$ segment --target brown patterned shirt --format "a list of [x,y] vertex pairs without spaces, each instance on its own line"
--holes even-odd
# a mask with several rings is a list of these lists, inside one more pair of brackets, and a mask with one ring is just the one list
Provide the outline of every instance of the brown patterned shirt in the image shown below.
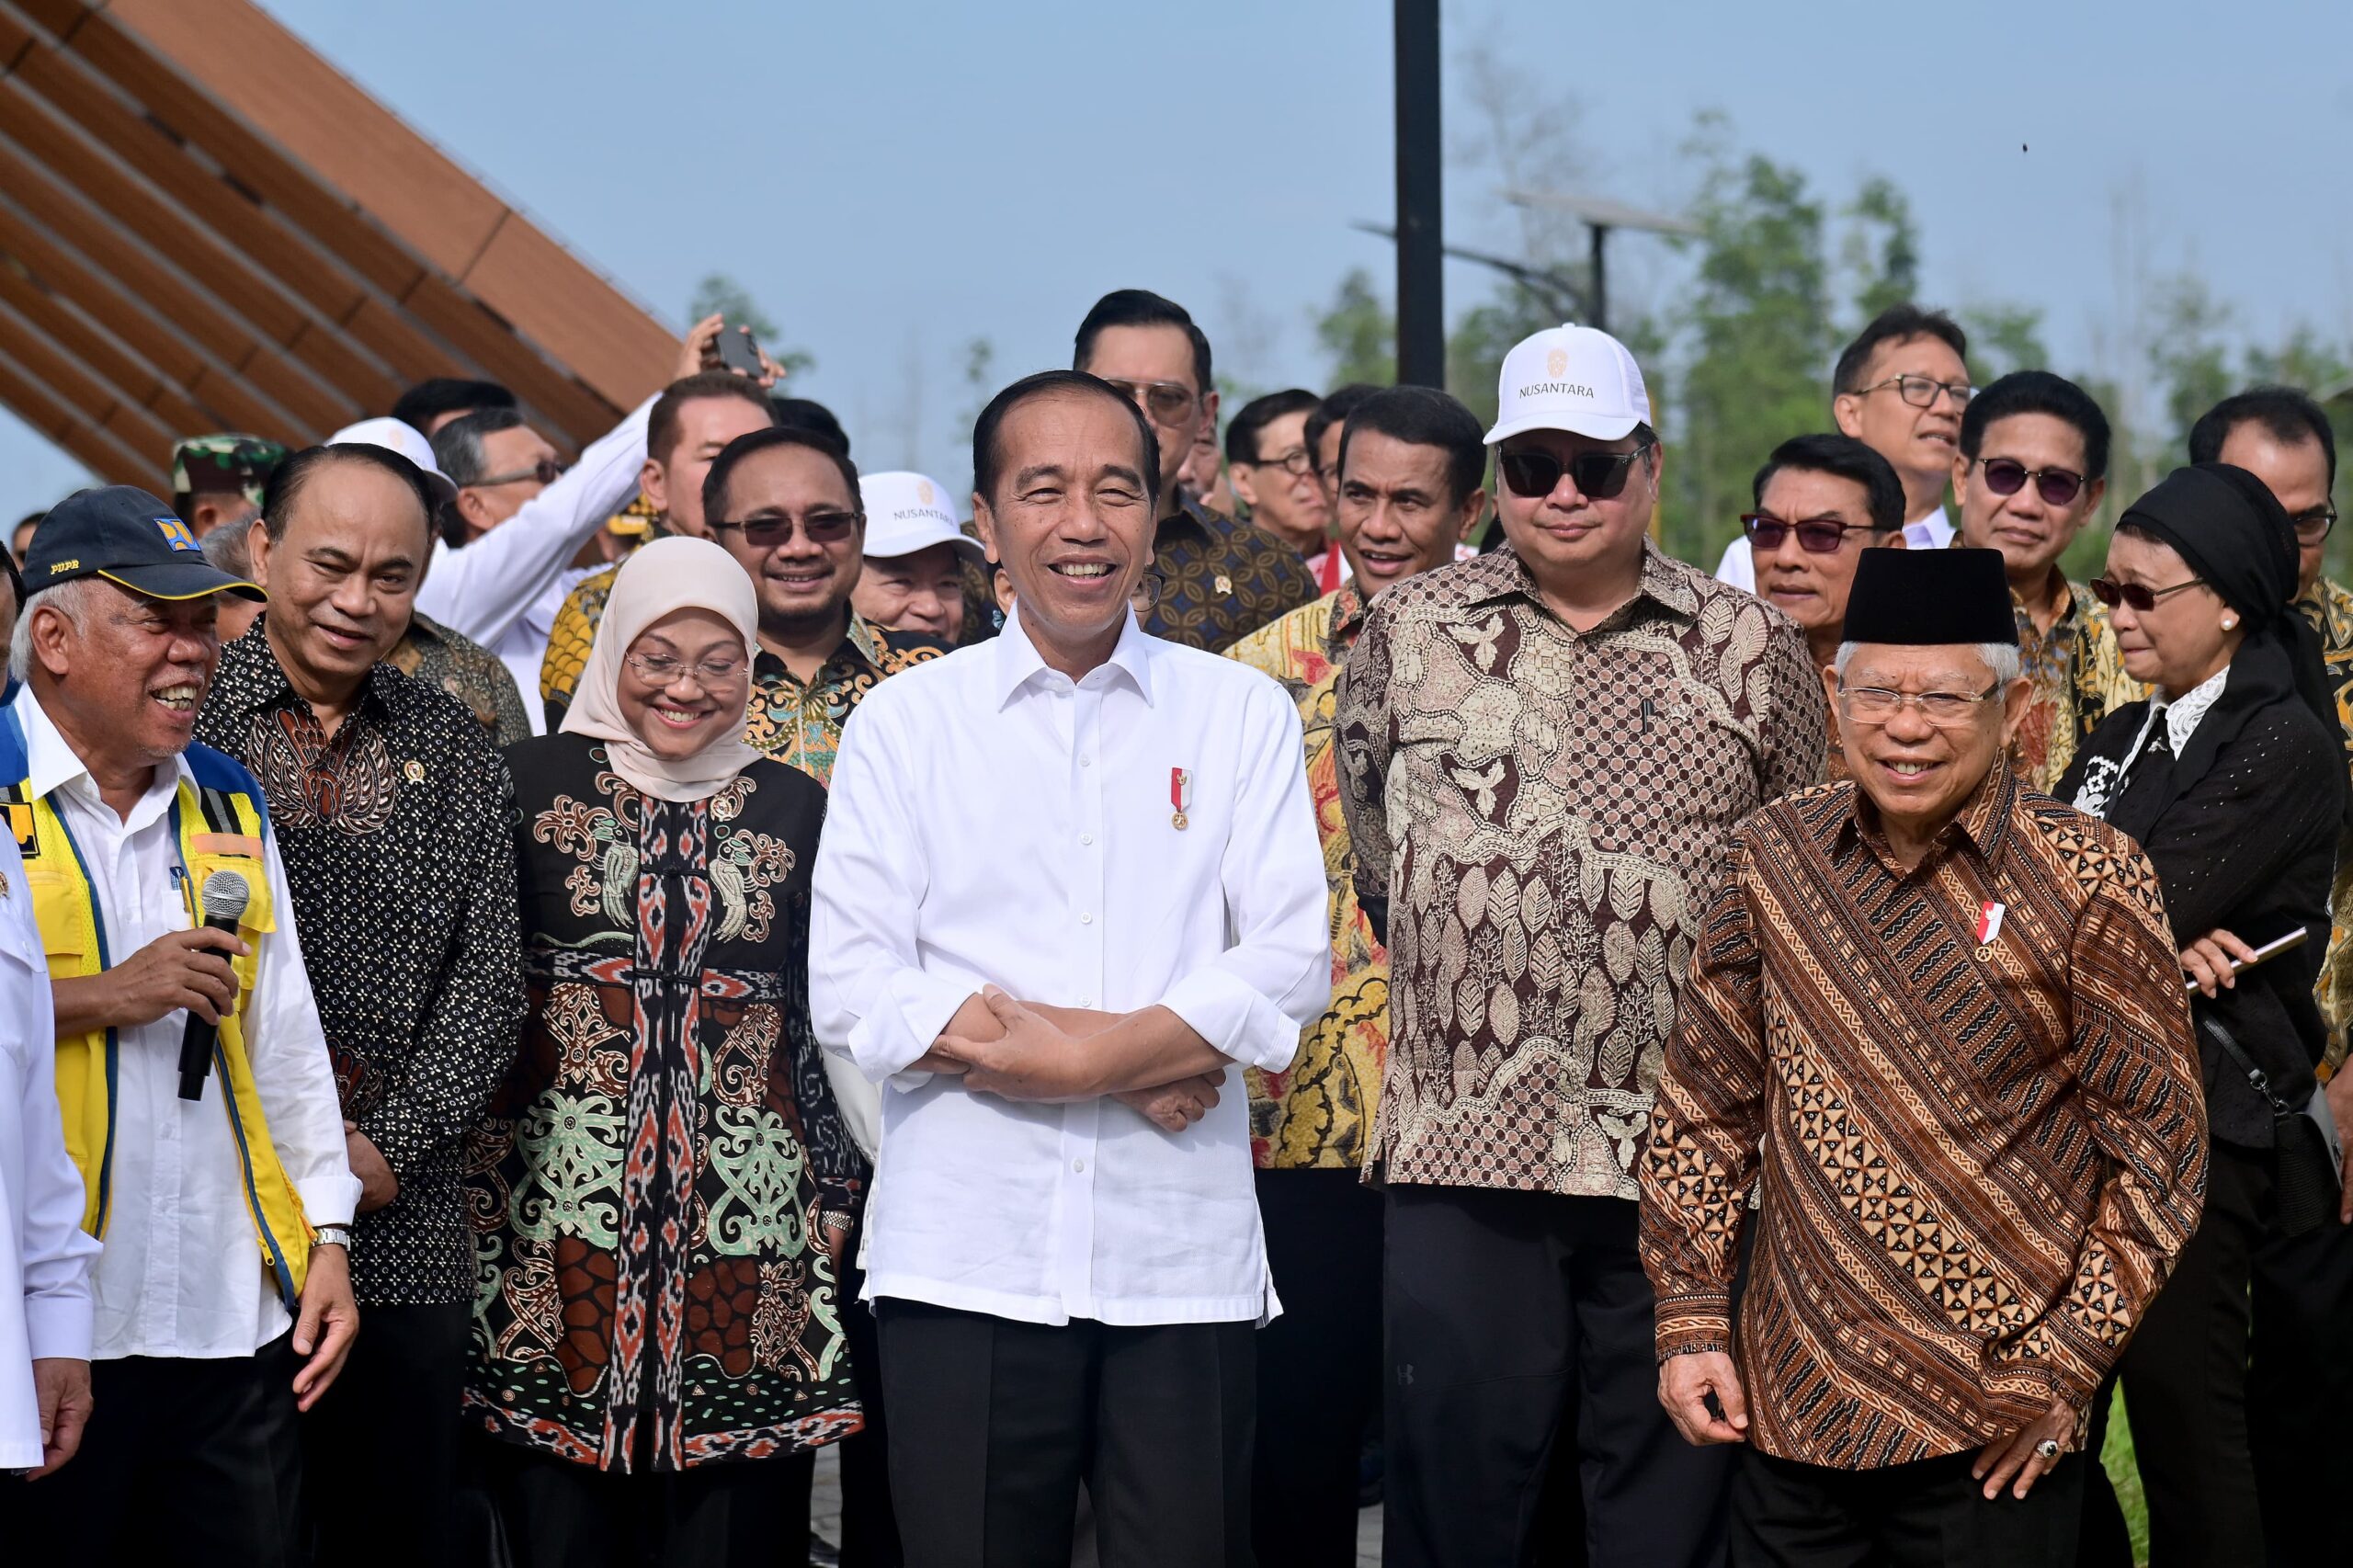
[[2061,579],[2059,585],[2060,607],[2049,630],[2038,629],[2025,605],[2013,589],[2014,618],[2020,646],[2022,674],[2031,686],[2029,711],[2013,743],[2011,761],[2032,789],[2048,792],[2065,771],[2080,744],[2108,713],[2147,696],[2146,689],[2128,675],[2106,609],[2084,586]]
[[529,721],[514,677],[502,660],[483,647],[420,614],[413,614],[409,630],[384,660],[409,676],[443,689],[472,713],[500,750],[530,737]]
[[[2085,813],[2029,791],[2001,766],[1914,871],[1894,863],[1854,784],[1829,785],[1770,805],[1742,826],[1713,896],[1668,1053],[1643,1171],[1642,1255],[1656,1291],[1659,1356],[1735,1347],[1756,1448],[1774,1457],[1851,1471],[1889,1466],[1975,1448],[2037,1420],[2057,1398],[2084,1412],[2199,1221],[2207,1144],[2199,1059],[2154,869],[2128,837]],[[1757,1230],[1734,1334],[1729,1300],[1743,1227]]]
[[1635,1198],[1635,1165],[1677,999],[1697,938],[1699,894],[1712,879],[1733,824],[1767,801],[1820,779],[1827,722],[1825,692],[1797,626],[1780,612],[1646,546],[1639,592],[1591,631],[1577,633],[1544,608],[1522,562],[1508,550],[1440,568],[1391,586],[1373,602],[1342,677],[1337,705],[1345,808],[1360,900],[1390,909],[1391,1040],[1370,1169],[1392,1181]]
[[1256,528],[1236,522],[1186,497],[1180,512],[1158,522],[1153,571],[1160,578],[1159,599],[1142,625],[1153,635],[1211,652],[1222,652],[1242,638],[1319,597],[1315,583],[1295,550]]
[[[2329,1041],[2326,1062],[2332,1068],[2346,1058],[2348,1025],[2353,1025],[2353,836],[2339,845],[2331,898],[2332,929],[2320,973],[2316,994],[2327,1026]],[[2344,738],[2349,768],[2353,767],[2353,592],[2332,580],[2322,578],[2295,604],[2319,633],[2328,687],[2333,696],[2338,728]]]

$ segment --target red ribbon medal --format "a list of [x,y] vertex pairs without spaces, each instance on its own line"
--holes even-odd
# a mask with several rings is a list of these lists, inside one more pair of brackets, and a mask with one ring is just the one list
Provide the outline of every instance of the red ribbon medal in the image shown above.
[[1180,767],[1172,768],[1170,798],[1173,808],[1172,825],[1178,830],[1185,830],[1188,826],[1188,812],[1191,801],[1192,779],[1188,771]]

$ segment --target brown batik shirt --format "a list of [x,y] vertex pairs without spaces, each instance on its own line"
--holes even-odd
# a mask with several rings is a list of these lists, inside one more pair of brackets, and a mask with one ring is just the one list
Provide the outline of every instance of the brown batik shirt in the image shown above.
[[1336,721],[1342,755],[1342,804],[1356,855],[1357,891],[1370,911],[1386,907],[1392,975],[1390,1047],[1368,1168],[1385,1180],[1630,1198],[1666,1036],[1697,938],[1699,905],[1733,824],[1765,802],[1821,778],[1827,700],[1799,628],[1780,612],[1647,547],[1636,596],[1588,632],[1574,631],[1545,608],[1518,557],[1506,550],[1397,583],[1374,600],[1341,680]]
[[[1655,1289],[1658,1354],[1735,1350],[1751,1419],[1748,1441],[1773,1457],[1847,1470],[1884,1467],[1973,1449],[2037,1421],[2056,1400],[2083,1415],[2200,1219],[2207,1143],[2199,1057],[2154,869],[2130,838],[2085,813],[2029,791],[2002,766],[1912,871],[1895,864],[1856,785],[1830,785],[1768,806],[1742,826],[1709,911],[1661,1080],[1643,1176],[1642,1253]],[[1756,1229],[1735,1335],[1730,1299],[1745,1225]]]

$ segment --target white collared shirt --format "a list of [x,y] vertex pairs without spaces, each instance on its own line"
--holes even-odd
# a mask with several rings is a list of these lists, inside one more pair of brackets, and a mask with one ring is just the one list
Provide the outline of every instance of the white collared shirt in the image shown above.
[[[867,1218],[868,1297],[895,1297],[1053,1325],[1081,1317],[1118,1324],[1262,1320],[1275,1312],[1256,1209],[1242,1074],[1230,1070],[1218,1104],[1186,1133],[1168,1134],[1120,1102],[1013,1103],[907,1070],[985,982],[1028,1001],[1123,1013],[1163,1004],[1236,1063],[1282,1069],[1330,995],[1324,862],[1304,775],[1301,720],[1281,687],[1245,665],[1145,635],[1131,617],[1109,661],[1075,682],[1046,666],[1016,615],[995,640],[906,670],[874,687],[844,727],[815,871],[810,971],[817,1037],[884,1086],[880,1162]],[[1180,829],[1171,787],[1176,768],[1191,778]]]
[[43,1455],[30,1362],[37,1358],[89,1358],[92,1336],[91,1262],[99,1244],[79,1229],[85,1199],[82,1180],[65,1148],[54,1078],[52,1013],[45,959],[20,858],[12,835],[0,833],[0,1471],[36,1467]]
[[[247,1356],[291,1326],[245,1203],[242,1166],[217,1072],[197,1103],[178,1099],[177,1059],[188,1014],[176,1009],[148,1024],[119,1030],[109,1221],[94,1276],[96,1358],[150,1357],[211,1358]],[[256,978],[244,1025],[248,1053],[273,1144],[313,1226],[351,1223],[360,1186],[348,1168],[337,1090],[300,948],[291,898],[274,836],[267,836],[264,859],[277,929],[261,938]],[[90,879],[108,957],[118,964],[165,934],[192,928],[170,812],[187,760],[162,768],[125,820],[102,801],[95,780],[27,687],[13,703],[27,741],[28,794],[47,798],[72,834]]]
[[[1941,505],[1933,512],[1903,526],[1907,549],[1943,549],[1949,546],[1955,534],[1946,508]],[[1753,594],[1756,588],[1753,551],[1745,536],[1735,538],[1725,551],[1714,574],[1717,579]]]

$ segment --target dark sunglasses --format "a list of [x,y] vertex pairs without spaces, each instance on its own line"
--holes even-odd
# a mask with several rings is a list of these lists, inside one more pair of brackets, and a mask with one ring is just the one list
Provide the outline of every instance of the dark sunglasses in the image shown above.
[[1739,517],[1745,533],[1757,553],[1769,553],[1779,549],[1792,531],[1803,551],[1828,555],[1839,551],[1847,533],[1870,533],[1869,526],[1849,524],[1827,517],[1791,522],[1763,513],[1749,513]]
[[1578,454],[1565,463],[1552,454],[1542,451],[1505,451],[1498,456],[1498,472],[1506,488],[1518,496],[1541,498],[1551,494],[1565,471],[1571,476],[1579,493],[1591,500],[1613,499],[1623,492],[1632,465],[1651,449],[1651,443],[1644,443],[1627,452],[1589,451]]
[[797,528],[814,545],[828,546],[847,540],[863,518],[856,512],[825,511],[809,513],[797,520],[788,516],[761,517],[739,521],[709,521],[708,525],[714,532],[740,528],[748,547],[767,551],[789,541]]
[[535,479],[543,485],[553,484],[565,472],[565,466],[552,459],[540,460],[530,468],[495,476],[487,476],[476,482],[472,487],[488,487]]
[[2113,608],[2120,603],[2138,613],[2148,613],[2154,609],[2158,600],[2188,588],[2201,585],[2202,580],[2194,578],[2162,589],[2153,589],[2138,583],[2120,583],[2106,577],[2093,578],[2087,585],[2097,598],[2106,607]]
[[2029,470],[2017,460],[2005,458],[1978,459],[1987,487],[1999,496],[2016,495],[2029,478],[2034,480],[2041,501],[2050,506],[2062,508],[2073,503],[2085,487],[2084,476],[2063,469]]
[[1173,426],[1193,412],[1197,401],[1195,392],[1184,384],[1166,381],[1138,381],[1118,378],[1102,378],[1148,412],[1154,421],[1164,426]]

